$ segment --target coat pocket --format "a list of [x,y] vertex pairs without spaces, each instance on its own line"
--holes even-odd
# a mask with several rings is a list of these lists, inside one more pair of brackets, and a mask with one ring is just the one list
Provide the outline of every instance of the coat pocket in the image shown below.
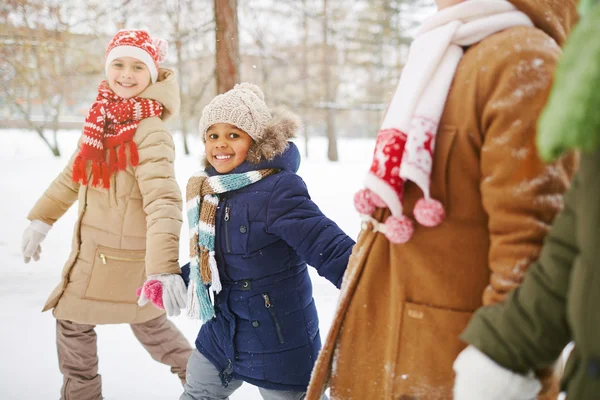
[[310,307],[314,307],[314,303],[309,304],[306,310],[301,307],[294,293],[288,295],[276,292],[265,292],[248,298],[248,303],[250,314],[250,319],[248,323],[262,346],[254,349],[243,346],[240,350],[249,352],[272,353],[293,349],[309,344],[310,340],[307,328],[307,320],[312,313]]
[[110,302],[137,304],[136,289],[143,285],[145,276],[145,251],[120,250],[99,246],[96,249],[88,282],[83,298],[86,299]]
[[224,248],[227,253],[234,254],[246,254],[247,248],[248,238],[250,234],[250,229],[248,217],[248,208],[247,204],[231,203],[226,203],[223,218]]
[[427,399],[425,398],[451,399],[454,376],[452,366],[455,359],[466,345],[458,338],[472,317],[472,312],[456,311],[407,302],[404,305],[396,364],[396,370],[393,387],[394,398]]

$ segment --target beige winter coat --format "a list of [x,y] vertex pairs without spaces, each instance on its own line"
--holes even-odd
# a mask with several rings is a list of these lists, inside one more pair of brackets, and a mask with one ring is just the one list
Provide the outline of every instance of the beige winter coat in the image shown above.
[[143,323],[164,313],[149,303],[143,307],[137,307],[136,289],[142,285],[147,275],[162,273],[179,273],[179,238],[182,221],[182,197],[174,174],[174,142],[163,121],[178,112],[180,104],[179,91],[174,72],[161,69],[158,81],[147,88],[140,96],[161,102],[165,108],[162,118],[152,117],[141,121],[133,138],[139,149],[139,164],[136,168],[129,165],[112,176],[109,189],[84,186],[72,181],[72,164],[77,152],[35,205],[27,217],[31,220],[40,220],[52,226],[75,201],[79,201],[78,219],[75,225],[71,253],[62,271],[62,280],[49,297],[42,311],[53,309],[55,318],[88,324]]

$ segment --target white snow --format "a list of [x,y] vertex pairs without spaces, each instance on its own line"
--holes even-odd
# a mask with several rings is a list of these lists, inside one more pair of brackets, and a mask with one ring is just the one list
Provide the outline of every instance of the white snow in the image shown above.
[[[72,229],[77,214],[75,205],[57,222],[42,245],[43,251],[39,262],[23,263],[20,250],[22,233],[28,223],[26,219],[27,212],[66,163],[75,146],[80,133],[76,131],[59,132],[59,142],[64,155],[59,159],[53,157],[33,132],[0,129],[0,169],[2,177],[2,196],[0,240],[0,301],[0,398],[4,400],[33,400],[58,398],[62,379],[59,372],[55,344],[55,321],[50,312],[40,312],[47,297],[58,282],[61,270],[70,250]],[[135,338],[127,325],[97,326],[99,365],[103,381],[103,393],[106,400],[124,399],[137,400],[177,399],[182,391],[179,380],[169,372],[169,368],[152,360]],[[340,163],[326,162],[326,141],[320,138],[310,138],[310,159],[304,159],[299,173],[307,183],[310,194],[321,210],[356,240],[360,227],[360,220],[352,205],[353,194],[362,187],[363,178],[369,167],[374,146],[374,140],[351,140],[339,142]],[[321,337],[324,342],[332,320],[339,294],[335,287],[311,269],[315,297],[320,316]],[[180,186],[184,189],[188,177],[200,168],[201,143],[193,138],[190,142],[193,155],[185,157],[179,148],[176,166]],[[182,317],[172,319],[193,344],[200,324]],[[245,383],[231,398],[249,400],[261,398],[257,389]],[[181,233],[181,261],[187,260],[188,231],[184,226]],[[304,144],[299,139],[298,146],[303,152]],[[181,138],[175,137],[176,143],[180,146]]]

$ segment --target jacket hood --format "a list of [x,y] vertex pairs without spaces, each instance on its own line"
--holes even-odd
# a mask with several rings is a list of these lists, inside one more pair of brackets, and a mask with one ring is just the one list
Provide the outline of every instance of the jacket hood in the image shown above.
[[157,82],[149,86],[138,96],[140,97],[155,100],[159,102],[165,107],[161,118],[164,121],[178,114],[180,107],[180,96],[178,82],[177,83],[175,72],[171,70],[160,68]]
[[537,28],[542,30],[549,35],[561,46],[565,43],[566,39],[572,28],[578,20],[577,5],[577,0],[507,0],[511,3],[518,9],[529,17]]
[[265,128],[264,132],[260,140],[254,142],[248,153],[247,159],[250,163],[257,164],[264,160],[271,160],[278,155],[284,152],[288,146],[288,140],[294,138],[300,126],[300,120],[298,116],[284,107],[278,107],[271,110],[271,119]]

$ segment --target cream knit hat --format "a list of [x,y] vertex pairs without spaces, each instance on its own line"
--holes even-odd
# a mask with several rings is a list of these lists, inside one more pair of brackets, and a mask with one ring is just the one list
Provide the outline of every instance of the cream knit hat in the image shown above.
[[236,84],[234,88],[223,94],[217,96],[203,109],[199,125],[200,134],[204,141],[206,140],[206,132],[209,127],[216,123],[227,123],[235,126],[244,131],[256,142],[260,141],[264,133],[267,126],[272,118],[268,108],[264,100],[264,96],[261,90],[255,85],[251,83],[245,82],[244,83]]

